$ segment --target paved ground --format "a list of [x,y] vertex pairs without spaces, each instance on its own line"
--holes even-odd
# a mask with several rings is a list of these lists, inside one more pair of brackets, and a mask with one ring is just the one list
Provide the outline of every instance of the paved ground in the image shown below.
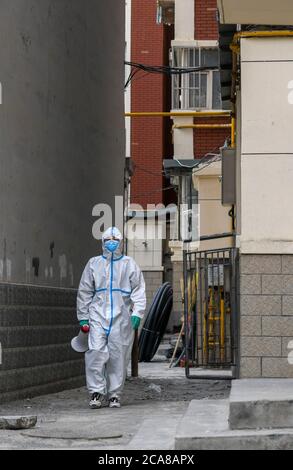
[[106,407],[99,410],[89,410],[88,405],[88,392],[83,388],[11,403],[0,406],[0,415],[34,414],[38,416],[38,422],[35,428],[23,431],[14,431],[0,430],[0,449],[171,449],[174,445],[175,430],[190,401],[194,399],[221,399],[229,397],[230,387],[230,381],[196,380],[185,379],[184,370],[180,368],[169,369],[166,363],[140,364],[140,377],[136,379],[128,378],[127,380],[121,409],[110,409]]

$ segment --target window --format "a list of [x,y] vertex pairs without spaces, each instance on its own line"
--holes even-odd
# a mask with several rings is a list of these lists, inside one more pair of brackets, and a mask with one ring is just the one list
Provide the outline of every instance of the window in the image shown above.
[[197,241],[199,237],[199,233],[198,192],[194,187],[192,175],[190,171],[188,174],[182,174],[180,178],[180,194],[179,198],[180,202],[180,215],[179,232],[180,236],[179,239],[183,241]]
[[165,24],[170,25],[174,24],[175,20],[175,4],[174,0],[158,0],[157,5],[157,23],[160,24]]
[[[207,70],[200,72],[193,72],[180,75],[173,75],[172,82],[172,105],[173,109],[221,109],[222,105],[221,101],[220,78],[220,74],[219,70]],[[199,67],[219,67],[219,52],[217,48],[198,48],[174,47],[172,53],[172,61],[174,67],[188,67],[192,68]]]

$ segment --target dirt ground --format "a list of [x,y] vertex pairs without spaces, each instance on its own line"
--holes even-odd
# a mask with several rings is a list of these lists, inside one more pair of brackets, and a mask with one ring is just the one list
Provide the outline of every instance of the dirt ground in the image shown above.
[[0,415],[9,416],[37,415],[37,423],[35,428],[19,431],[0,430],[0,449],[117,449],[172,449],[174,445],[174,439],[178,423],[186,411],[191,400],[227,399],[229,395],[231,382],[227,380],[189,380],[185,378],[184,371],[178,368],[167,370],[165,364],[147,364],[141,366],[141,376],[137,378],[128,378],[126,382],[121,409],[110,409],[106,405],[100,410],[90,410],[88,406],[89,396],[85,387],[3,404],[0,407]]
[[[228,397],[230,392],[230,381],[226,380],[222,381],[206,380],[170,379],[140,378],[127,378],[122,401],[122,405],[126,406],[147,401],[189,401],[193,399],[223,399]],[[54,394],[41,396],[30,399],[26,399],[0,405],[0,413],[3,415],[20,413],[26,410],[28,414],[34,412],[48,414],[53,412],[58,413],[62,411],[77,409],[84,406],[87,407],[88,401],[88,394],[85,388],[79,388],[81,389],[69,390]]]
[[197,380],[179,379],[151,379],[141,378],[135,379],[129,378],[126,383],[124,398],[124,403],[126,404],[135,401],[151,400],[156,401],[189,401],[193,399],[219,399],[228,398],[230,391],[230,381]]

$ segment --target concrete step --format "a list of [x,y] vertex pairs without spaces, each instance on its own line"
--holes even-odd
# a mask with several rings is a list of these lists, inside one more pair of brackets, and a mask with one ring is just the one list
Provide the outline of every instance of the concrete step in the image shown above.
[[175,449],[178,450],[293,450],[293,428],[289,429],[243,430],[233,430],[229,429],[229,400],[192,400],[185,414],[181,420],[176,431],[175,440]]
[[174,449],[174,438],[178,421],[178,417],[173,417],[165,416],[167,417],[145,419],[142,424],[139,430],[133,439],[132,439],[126,449],[137,450],[158,450],[156,449],[165,450]]
[[246,429],[269,428],[293,428],[293,379],[243,379],[233,381],[230,398],[229,421],[231,429]]

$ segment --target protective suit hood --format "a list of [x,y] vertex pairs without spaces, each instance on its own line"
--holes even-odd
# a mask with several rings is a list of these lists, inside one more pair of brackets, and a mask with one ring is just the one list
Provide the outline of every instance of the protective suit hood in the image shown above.
[[111,258],[112,254],[112,253],[107,250],[105,246],[105,242],[108,238],[113,237],[114,237],[120,241],[118,248],[114,251],[113,256],[114,254],[114,259],[116,259],[122,256],[122,243],[123,239],[122,235],[120,231],[117,227],[111,227],[106,230],[102,236],[102,238],[103,256],[106,258]]

